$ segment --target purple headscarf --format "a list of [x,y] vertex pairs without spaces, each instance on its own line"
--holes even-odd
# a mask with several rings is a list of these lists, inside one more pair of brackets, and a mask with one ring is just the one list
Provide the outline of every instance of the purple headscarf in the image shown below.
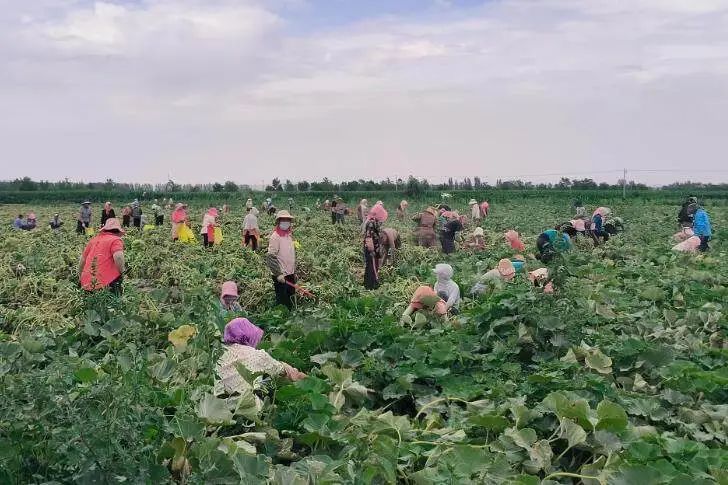
[[229,344],[241,344],[256,348],[263,336],[263,330],[255,325],[245,318],[236,318],[227,323],[224,329],[224,343]]

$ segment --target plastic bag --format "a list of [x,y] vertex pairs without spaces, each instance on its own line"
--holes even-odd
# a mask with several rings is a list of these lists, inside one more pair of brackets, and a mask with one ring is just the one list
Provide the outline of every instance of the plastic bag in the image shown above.
[[215,227],[214,230],[214,239],[213,244],[218,245],[222,243],[223,239],[222,229],[219,227]]
[[192,243],[196,242],[196,238],[194,234],[190,228],[184,223],[178,230],[178,238],[180,242],[187,243]]

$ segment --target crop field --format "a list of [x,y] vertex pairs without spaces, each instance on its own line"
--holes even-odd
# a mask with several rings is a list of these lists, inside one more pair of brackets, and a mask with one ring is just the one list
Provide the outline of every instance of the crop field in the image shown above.
[[[74,234],[77,207],[71,204],[2,205],[0,237],[0,483],[25,483],[364,484],[677,484],[728,483],[728,208],[723,200],[705,200],[715,230],[710,252],[703,254],[672,253],[679,200],[588,200],[588,210],[604,204],[625,221],[625,231],[596,248],[583,239],[549,267],[557,276],[555,294],[544,294],[520,274],[513,282],[494,285],[478,298],[469,294],[479,276],[513,253],[502,237],[506,229],[517,229],[532,254],[539,232],[571,218],[570,198],[492,200],[492,214],[483,222],[488,248],[478,254],[461,249],[449,256],[412,244],[413,222],[396,220],[394,193],[383,199],[391,217],[386,225],[400,230],[404,244],[394,266],[382,268],[380,289],[364,290],[361,234],[353,216],[342,226],[331,226],[329,214],[314,209],[311,198],[296,198],[294,236],[299,243],[297,276],[316,298],[299,298],[294,312],[274,307],[272,283],[263,255],[241,247],[242,201],[230,202],[233,211],[222,216],[224,241],[208,251],[199,244],[172,243],[167,212],[164,226],[147,232],[131,230],[124,236],[128,269],[122,298],[102,292],[87,295],[78,285],[78,260],[88,237]],[[218,307],[219,286],[228,279],[238,282],[244,315],[266,331],[260,347],[309,375],[302,381],[246,375],[251,389],[226,399],[215,396],[215,365],[223,350],[221,331],[226,322]],[[450,262],[465,299],[456,318],[399,323],[415,287],[435,282],[431,269],[439,262]],[[32,209],[38,214],[39,228],[29,232],[11,229],[13,217]],[[48,229],[47,220],[59,209],[66,226],[58,234]],[[192,229],[198,232],[204,206],[191,202]],[[439,200],[410,201],[410,215]],[[448,203],[465,214],[467,198],[456,196]],[[261,233],[270,233],[274,219],[260,214]],[[186,336],[174,331],[183,325],[194,327]],[[526,257],[529,271],[543,264]],[[100,203],[95,202],[93,222],[98,223]]]

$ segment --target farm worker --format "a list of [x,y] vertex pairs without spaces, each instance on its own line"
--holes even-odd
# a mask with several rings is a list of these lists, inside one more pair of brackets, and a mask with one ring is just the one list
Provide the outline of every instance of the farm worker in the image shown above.
[[218,212],[216,208],[212,207],[203,215],[202,226],[200,232],[203,242],[203,247],[207,248],[213,245],[214,241],[214,231],[217,224],[216,219],[218,215]]
[[404,312],[403,317],[408,317],[420,310],[428,310],[440,316],[445,316],[447,313],[447,307],[446,303],[437,293],[433,288],[423,285],[416,289],[411,299],[408,307]]
[[446,310],[453,314],[457,314],[460,301],[460,291],[458,286],[452,279],[454,271],[451,265],[447,264],[437,264],[433,270],[437,280],[434,286],[434,290],[437,294],[445,303]]
[[709,249],[708,243],[712,235],[712,229],[710,219],[707,213],[703,207],[697,204],[693,204],[689,210],[693,213],[693,233],[700,238],[700,245],[698,249],[703,253]]
[[377,203],[368,214],[364,229],[363,249],[365,265],[364,280],[364,285],[366,289],[376,289],[379,285],[379,272],[382,248],[381,243],[381,224],[387,220],[388,215],[382,204]]
[[133,225],[134,227],[139,228],[141,227],[141,222],[142,210],[138,199],[135,199],[131,205],[131,214]]
[[22,229],[27,230],[31,230],[36,228],[37,226],[37,219],[35,213],[31,211],[27,215],[25,224],[23,225]]
[[587,216],[586,208],[584,206],[582,201],[581,200],[577,200],[574,204],[575,212],[576,210],[575,218],[583,218]]
[[221,310],[224,314],[227,312],[241,312],[242,310],[238,300],[239,297],[237,284],[232,281],[225,281],[222,285],[220,297],[220,304]]
[[293,210],[294,202],[293,198],[289,197],[288,199],[289,211],[292,212]]
[[466,245],[469,249],[478,250],[484,250],[486,246],[485,241],[484,231],[482,227],[476,227]]
[[609,234],[604,231],[604,223],[606,218],[611,212],[610,208],[602,207],[598,207],[594,212],[592,216],[592,221],[591,228],[592,238],[594,239],[595,245],[599,244],[598,238],[603,238],[605,242],[609,240]]
[[480,208],[481,216],[484,218],[488,216],[489,212],[489,204],[487,200],[485,200],[480,204]]
[[529,280],[534,286],[539,287],[543,287],[544,293],[554,293],[553,282],[549,278],[549,272],[547,268],[539,268],[528,273]]
[[331,203],[329,199],[326,199],[324,202],[323,207],[322,207],[324,211],[330,211],[331,209]]
[[216,371],[220,379],[220,384],[224,393],[234,393],[250,385],[244,381],[237,368],[239,364],[252,373],[261,373],[273,376],[285,376],[294,382],[303,379],[306,375],[286,363],[276,360],[265,351],[256,348],[263,337],[264,331],[245,318],[235,318],[226,324],[223,335],[224,347],[225,351],[217,362]]
[[188,205],[180,203],[177,203],[174,210],[171,215],[172,229],[172,237],[173,241],[178,240],[179,236],[179,231],[180,227],[186,223],[188,217],[186,209]]
[[85,248],[80,259],[80,284],[87,292],[108,287],[115,294],[120,294],[122,289],[122,275],[124,271],[124,246],[121,236],[124,232],[116,218],[109,218],[97,235],[90,239]]
[[406,200],[402,200],[398,206],[397,209],[397,218],[400,220],[405,220],[405,219],[407,215],[408,202]]
[[273,207],[272,198],[269,197],[265,199],[265,206],[266,210],[271,209],[269,208]]
[[548,229],[538,236],[536,245],[537,245],[538,254],[536,258],[546,263],[552,260],[556,253],[568,250],[571,246],[571,240],[567,233],[561,233],[555,229]]
[[398,231],[392,228],[383,228],[380,232],[381,256],[380,267],[381,267],[388,263],[394,263],[396,256],[396,251],[401,248],[401,239]]
[[437,212],[433,207],[428,207],[426,210],[416,215],[411,219],[419,224],[415,230],[416,244],[428,248],[434,247],[436,239],[436,235],[434,229],[437,222]]
[[585,236],[586,234],[586,223],[584,219],[582,218],[577,218],[569,221],[576,234],[576,235],[580,235]]
[[252,198],[248,198],[245,205],[246,206],[246,210],[252,209],[254,206],[254,204]]
[[357,217],[359,222],[362,223],[366,221],[368,212],[369,212],[367,199],[361,199],[360,203],[357,206]]
[[161,226],[163,223],[164,216],[162,211],[162,207],[159,206],[157,199],[154,199],[154,202],[151,208],[154,219],[154,226]]
[[693,213],[689,210],[690,206],[698,202],[696,197],[690,196],[689,195],[683,203],[677,217],[678,224],[682,227],[688,227],[692,226],[693,222]]
[[701,240],[699,236],[693,235],[681,242],[672,247],[672,251],[687,252],[694,252],[698,251],[701,245]]
[[461,216],[455,211],[442,213],[446,220],[442,227],[440,237],[443,254],[450,254],[455,252],[455,239],[459,231],[463,230],[463,225]]
[[485,279],[498,279],[509,282],[513,280],[515,276],[516,272],[515,266],[512,261],[506,258],[502,258],[498,263],[497,267],[486,272],[483,277]]
[[123,207],[122,212],[122,226],[125,227],[129,227],[131,223],[131,215],[132,211],[131,206],[127,205]]
[[477,201],[474,199],[470,199],[469,204],[471,211],[471,216],[474,222],[480,221],[481,217],[481,211]]
[[104,226],[106,222],[109,218],[116,218],[115,212],[110,201],[104,202],[104,205],[101,214],[101,226]]
[[256,251],[258,247],[258,241],[260,236],[257,216],[259,212],[255,207],[247,208],[247,213],[243,222],[243,241],[245,246],[250,248],[254,251]]
[[13,227],[16,229],[21,230],[25,224],[25,222],[22,214],[19,214],[15,219],[13,223]]
[[277,213],[275,221],[276,226],[270,237],[266,261],[268,267],[272,274],[277,304],[292,308],[295,289],[292,285],[296,284],[295,269],[295,249],[292,234],[292,226],[293,218],[288,211],[282,210]]
[[525,244],[521,241],[518,233],[514,230],[509,230],[504,233],[504,237],[506,241],[510,246],[511,248],[517,250],[515,251],[521,252],[525,250]]
[[622,218],[618,217],[613,217],[607,221],[604,225],[604,231],[611,236],[618,234],[620,231],[624,230],[624,224]]
[[175,206],[173,202],[173,200],[171,196],[168,201],[167,209],[173,209]]
[[229,213],[229,206],[227,204],[223,204],[222,209],[222,213],[225,214]]
[[348,209],[346,204],[341,197],[337,197],[335,201],[335,206],[332,210],[334,214],[334,223],[344,224],[346,214],[348,214]]
[[63,221],[60,220],[60,217],[58,213],[56,213],[49,223],[49,227],[54,230],[58,230],[63,225]]
[[90,201],[87,200],[82,203],[77,220],[77,228],[76,230],[77,234],[84,234],[86,229],[91,226],[92,211]]

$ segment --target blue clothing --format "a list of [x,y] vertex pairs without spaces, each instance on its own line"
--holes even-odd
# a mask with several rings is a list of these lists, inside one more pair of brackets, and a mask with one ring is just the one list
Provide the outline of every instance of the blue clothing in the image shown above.
[[693,224],[693,230],[695,235],[700,236],[712,236],[712,231],[711,226],[710,219],[707,213],[703,208],[698,208],[694,215]]
[[561,233],[561,239],[559,242],[558,238],[559,232],[554,229],[549,229],[543,232],[547,237],[550,243],[558,250],[562,251],[567,250],[571,248],[571,240],[567,233]]
[[597,234],[597,235],[601,234],[602,231],[603,221],[601,214],[597,214],[593,216],[594,230]]
[[24,225],[24,221],[20,218],[17,218],[14,220],[13,227],[17,229],[22,229]]

